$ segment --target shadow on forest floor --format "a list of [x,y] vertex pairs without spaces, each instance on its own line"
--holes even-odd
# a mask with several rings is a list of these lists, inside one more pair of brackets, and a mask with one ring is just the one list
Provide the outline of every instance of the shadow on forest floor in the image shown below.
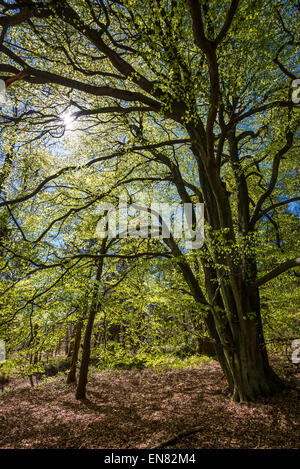
[[74,396],[74,386],[64,384],[61,379],[33,388],[20,389],[0,395],[0,448],[153,448],[182,432],[197,426],[199,430],[195,434],[179,438],[173,445],[165,446],[171,448],[297,448],[299,444],[299,423],[300,419],[299,394],[295,389],[287,389],[277,396],[254,403],[241,405],[233,402],[226,397],[226,385],[218,363],[211,361],[200,368],[186,369],[174,369],[161,373],[151,369],[123,371],[109,371],[93,374],[90,380],[87,399],[78,402]]

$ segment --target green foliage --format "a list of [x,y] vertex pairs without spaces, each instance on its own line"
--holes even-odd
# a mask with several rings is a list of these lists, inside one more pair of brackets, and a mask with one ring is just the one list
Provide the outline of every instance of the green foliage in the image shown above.
[[152,351],[139,351],[135,354],[125,350],[120,344],[111,344],[111,348],[107,349],[97,350],[96,354],[97,354],[96,368],[102,370],[109,368],[114,369],[126,369],[124,370],[134,369],[141,370],[145,368],[154,368],[161,371],[173,368],[190,368],[199,367],[212,359],[206,356],[190,355],[187,357],[182,354],[178,356],[175,350],[175,353],[162,353],[154,350]]
[[[28,376],[33,373],[47,373],[47,363],[57,369],[65,368],[68,363],[52,357],[70,352],[76,326],[81,320],[84,332],[91,309],[101,242],[96,231],[97,224],[105,218],[99,212],[100,202],[117,207],[119,196],[126,194],[130,201],[172,203],[213,201],[207,189],[223,190],[221,206],[206,207],[205,246],[188,253],[181,239],[175,239],[175,249],[167,240],[147,238],[115,238],[110,241],[96,300],[97,307],[92,338],[92,356],[101,368],[141,368],[151,366],[186,366],[197,362],[194,339],[208,336],[207,317],[212,314],[219,333],[225,323],[229,330],[238,326],[244,332],[244,321],[255,322],[260,311],[243,311],[248,287],[287,259],[294,259],[299,253],[299,212],[297,202],[282,204],[298,195],[299,109],[291,105],[291,76],[296,73],[299,25],[294,13],[298,6],[292,1],[240,1],[227,32],[210,56],[212,45],[225,24],[231,1],[190,2],[200,5],[201,21],[194,22],[188,2],[125,0],[121,2],[102,2],[75,0],[70,2],[35,2],[29,21],[27,9],[9,24],[14,11],[1,5],[1,32],[0,71],[11,76],[18,69],[30,71],[27,75],[7,89],[7,103],[0,108],[1,169],[0,180],[0,338],[6,341],[8,358],[4,366],[5,372]],[[265,336],[271,347],[299,336],[299,278],[292,269],[259,288]],[[294,135],[294,146],[289,146],[277,163],[277,154],[286,146],[288,134]],[[255,225],[249,228],[258,203],[265,194]],[[195,34],[195,25],[203,28],[202,34]],[[188,268],[190,273],[188,281],[183,274]],[[130,213],[132,223],[137,213]],[[223,307],[217,304],[218,293]]]

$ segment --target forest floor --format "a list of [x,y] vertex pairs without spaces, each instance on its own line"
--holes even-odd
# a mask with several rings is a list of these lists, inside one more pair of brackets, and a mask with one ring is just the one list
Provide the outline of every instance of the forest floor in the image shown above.
[[199,368],[185,369],[174,369],[162,372],[151,369],[120,371],[109,371],[94,373],[89,378],[87,400],[77,401],[74,396],[74,386],[64,384],[65,377],[60,375],[34,388],[21,388],[0,394],[0,448],[76,448],[134,449],[155,448],[183,432],[197,427],[194,434],[179,437],[172,443],[162,445],[166,448],[216,448],[298,448],[300,440],[300,393],[294,388],[284,390],[280,395],[251,404],[236,404],[227,397],[226,383],[217,362],[212,361]]

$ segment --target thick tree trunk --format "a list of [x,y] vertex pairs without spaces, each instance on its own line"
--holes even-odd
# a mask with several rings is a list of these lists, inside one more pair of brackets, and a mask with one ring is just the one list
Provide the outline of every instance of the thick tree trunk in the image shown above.
[[[259,297],[258,292],[248,296],[245,290],[241,295],[241,299],[242,315],[233,310],[229,316],[229,322],[232,335],[225,337],[227,341],[224,348],[224,352],[226,359],[226,373],[230,372],[231,378],[231,391],[233,400],[238,402],[249,401],[254,401],[262,397],[270,396],[282,390],[284,386],[283,383],[275,373],[270,366],[267,353],[264,337],[261,319]],[[219,331],[221,342],[223,341],[222,331]]]
[[[283,383],[271,368],[269,364],[267,352],[262,327],[258,294],[248,298],[245,291],[241,296],[242,313],[238,314],[233,304],[231,311],[226,313],[227,319],[221,318],[219,313],[213,309],[206,319],[209,324],[209,329],[211,336],[215,339],[217,356],[228,382],[231,395],[234,400],[238,402],[247,401],[254,401],[259,398],[272,395],[283,389]],[[232,304],[232,297],[226,302]]]
[[[199,166],[199,177],[206,210],[206,219],[212,230],[218,234],[220,229],[225,230],[222,242],[227,249],[220,252],[216,249],[210,251],[212,264],[219,267],[215,269],[203,265],[207,295],[211,306],[211,312],[207,315],[206,320],[211,337],[215,339],[217,356],[228,382],[232,396],[235,401],[253,401],[260,397],[271,395],[283,388],[282,383],[270,367],[264,340],[261,321],[259,296],[257,292],[250,296],[246,286],[253,281],[257,276],[255,256],[244,254],[237,249],[229,200],[229,195],[216,167],[213,154],[209,155],[201,144],[199,129],[193,129],[190,135],[198,143],[191,147]],[[237,185],[239,216],[239,236],[248,235],[249,221],[249,199],[244,177],[240,175],[235,166],[238,159],[234,132],[230,138],[230,153]]]
[[78,399],[84,399],[86,396],[86,388],[90,358],[91,340],[94,322],[98,308],[98,300],[99,284],[101,279],[103,267],[104,259],[103,255],[105,254],[106,250],[106,245],[107,237],[102,242],[100,253],[101,256],[99,262],[96,274],[91,303],[84,339],[82,356],[79,377],[78,384],[75,397]]
[[231,372],[234,385],[232,396],[233,400],[238,402],[249,401],[254,401],[261,397],[265,397],[270,396],[283,389],[283,383],[271,368],[269,364],[267,355],[264,344],[259,336],[258,331],[253,330],[252,333],[248,332],[247,336],[241,335],[238,341],[235,341],[233,353],[227,354],[229,367]]
[[83,319],[79,320],[76,326],[75,336],[72,348],[72,355],[71,364],[69,372],[67,379],[67,384],[70,384],[76,382],[76,367],[77,365],[80,346],[82,332],[83,324]]

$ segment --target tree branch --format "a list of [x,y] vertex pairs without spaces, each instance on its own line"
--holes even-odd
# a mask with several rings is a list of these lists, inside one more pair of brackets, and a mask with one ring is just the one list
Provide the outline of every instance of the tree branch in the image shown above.
[[280,162],[284,154],[292,147],[293,141],[293,133],[290,131],[288,131],[286,137],[286,143],[276,154],[273,161],[272,173],[270,182],[268,187],[264,193],[260,197],[254,209],[253,215],[250,220],[249,227],[250,231],[254,227],[256,222],[258,219],[261,208],[266,199],[270,196],[274,189],[277,181]]
[[257,216],[257,220],[261,218],[267,214],[270,211],[280,206],[282,206],[290,203],[295,202],[300,200],[300,197],[296,197],[276,203],[273,204],[264,210]]
[[271,280],[276,277],[283,273],[287,270],[294,267],[299,267],[300,265],[300,257],[289,260],[288,260],[281,264],[265,275],[252,284],[248,289],[249,293],[250,293]]
[[239,3],[239,0],[232,0],[231,5],[228,11],[225,21],[221,30],[214,42],[216,46],[217,45],[223,40],[227,33],[231,25]]

